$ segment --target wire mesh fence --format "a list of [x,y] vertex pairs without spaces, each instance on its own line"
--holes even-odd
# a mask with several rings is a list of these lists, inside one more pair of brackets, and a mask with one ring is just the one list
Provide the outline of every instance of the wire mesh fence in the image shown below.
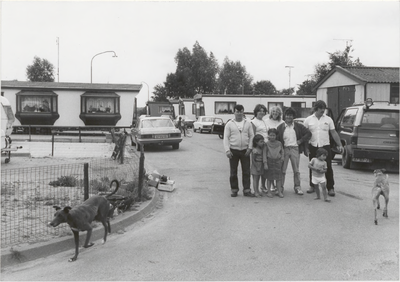
[[[53,206],[76,206],[84,201],[86,192],[89,196],[108,191],[110,187],[111,180],[116,179],[125,186],[130,185],[130,191],[120,189],[119,193],[137,193],[139,180],[139,156],[133,154],[121,164],[118,160],[104,159],[94,160],[88,163],[85,175],[85,163],[67,164],[4,170],[1,170],[1,248],[23,243],[34,243],[47,240],[54,237],[64,236],[71,231],[67,224],[61,225],[55,228],[46,226],[48,222],[52,220],[55,211]],[[88,189],[85,190],[85,177],[89,180]]]

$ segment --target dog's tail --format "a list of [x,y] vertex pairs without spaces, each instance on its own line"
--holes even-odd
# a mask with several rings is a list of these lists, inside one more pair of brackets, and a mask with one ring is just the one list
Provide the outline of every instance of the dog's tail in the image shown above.
[[107,198],[114,194],[118,191],[120,184],[118,180],[114,179],[115,180],[112,180],[110,184],[110,188],[114,187],[113,186],[113,183],[116,183],[115,189],[109,194],[106,195],[106,199]]

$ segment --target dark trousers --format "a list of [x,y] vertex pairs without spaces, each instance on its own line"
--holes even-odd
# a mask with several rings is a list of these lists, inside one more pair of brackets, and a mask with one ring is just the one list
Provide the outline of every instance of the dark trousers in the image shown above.
[[[326,181],[327,181],[326,186],[328,190],[333,189],[334,189],[334,177],[332,167],[332,156],[331,149],[329,145],[321,147],[323,148],[328,152],[328,154],[326,160],[325,160],[327,164],[327,172],[325,173]],[[315,147],[310,144],[309,145],[309,160],[310,160],[315,157],[316,157],[316,152],[320,147]],[[312,173],[310,168],[309,173],[309,179],[310,187],[314,187],[314,186],[311,181]]]
[[239,150],[231,149],[232,154],[233,154],[232,158],[229,159],[230,167],[230,181],[231,191],[234,192],[238,192],[239,190],[238,175],[237,177],[238,170],[238,166],[240,160],[242,171],[242,179],[243,191],[246,192],[250,192],[250,154],[249,156],[245,156],[245,154],[247,150]]

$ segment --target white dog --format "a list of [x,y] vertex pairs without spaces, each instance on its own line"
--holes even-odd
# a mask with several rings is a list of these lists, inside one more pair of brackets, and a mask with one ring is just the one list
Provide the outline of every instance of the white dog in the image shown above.
[[388,175],[383,173],[387,170],[383,169],[377,169],[373,171],[376,178],[372,190],[372,197],[375,215],[375,222],[376,226],[378,224],[377,217],[377,209],[380,209],[379,196],[382,195],[385,199],[385,206],[383,212],[383,216],[387,218],[388,216],[387,207],[389,199],[389,188]]

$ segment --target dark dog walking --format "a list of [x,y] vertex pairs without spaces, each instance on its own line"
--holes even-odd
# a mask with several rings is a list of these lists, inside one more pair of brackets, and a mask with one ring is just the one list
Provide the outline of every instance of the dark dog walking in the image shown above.
[[71,262],[76,260],[79,252],[79,231],[87,231],[85,243],[83,247],[86,248],[90,247],[94,245],[90,240],[92,232],[91,224],[93,220],[99,221],[103,224],[105,233],[104,232],[103,245],[106,241],[107,237],[107,233],[111,233],[111,229],[109,219],[110,207],[110,203],[106,198],[116,193],[120,185],[117,180],[112,180],[109,187],[112,188],[115,182],[115,189],[110,193],[104,195],[106,196],[97,195],[90,198],[81,204],[73,208],[68,206],[63,208],[57,206],[53,206],[56,210],[53,221],[49,222],[49,226],[55,227],[62,223],[67,223],[73,232],[75,241],[75,255],[68,260]]
[[374,214],[375,216],[374,221],[376,225],[378,224],[377,217],[377,209],[381,209],[380,208],[379,198],[381,194],[384,197],[385,201],[385,206],[383,212],[383,216],[387,218],[388,216],[387,206],[389,201],[389,187],[388,176],[383,173],[387,170],[383,169],[377,169],[373,171],[375,176],[376,177],[372,191],[372,197],[374,209]]

